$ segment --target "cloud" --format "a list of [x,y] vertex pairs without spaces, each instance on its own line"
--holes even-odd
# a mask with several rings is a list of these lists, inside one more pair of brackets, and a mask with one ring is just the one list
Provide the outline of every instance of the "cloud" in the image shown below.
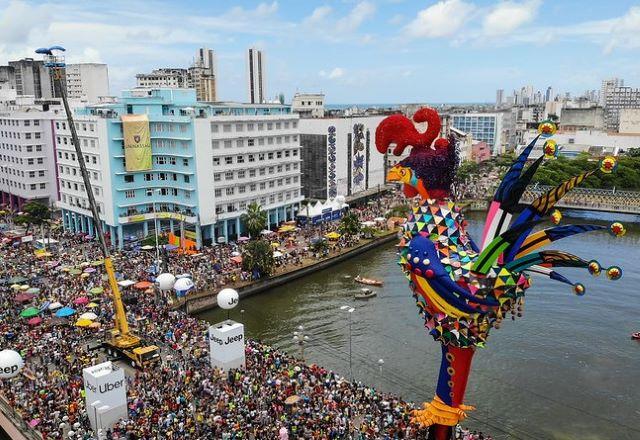
[[34,31],[42,32],[48,29],[51,18],[50,10],[48,6],[33,6],[21,1],[11,1],[2,12],[0,16],[0,45],[9,44],[23,44],[27,42]]
[[367,1],[362,1],[353,8],[348,15],[340,19],[336,23],[336,29],[341,32],[353,31],[360,27],[362,23],[370,18],[374,15],[376,9],[374,5]]
[[322,70],[319,72],[319,76],[324,78],[331,79],[337,79],[343,77],[345,73],[344,69],[340,67],[336,67],[333,69],[328,73],[326,71]]
[[511,1],[502,2],[495,6],[488,14],[484,16],[483,25],[483,31],[485,35],[492,36],[506,35],[512,32],[524,24],[531,22],[536,16],[539,8],[541,4],[540,0],[530,0],[524,2],[518,3]]
[[310,24],[315,24],[320,23],[331,14],[332,10],[331,6],[324,5],[326,6],[321,6],[314,9],[311,15],[307,17],[303,20],[303,23]]
[[408,24],[404,29],[405,34],[414,38],[425,37],[430,38],[447,37],[452,35],[459,31],[462,27],[471,17],[476,8],[473,4],[460,0],[443,0],[418,12],[417,17]]
[[404,20],[404,16],[401,14],[396,14],[388,20],[388,23],[392,25],[397,25],[401,24]]

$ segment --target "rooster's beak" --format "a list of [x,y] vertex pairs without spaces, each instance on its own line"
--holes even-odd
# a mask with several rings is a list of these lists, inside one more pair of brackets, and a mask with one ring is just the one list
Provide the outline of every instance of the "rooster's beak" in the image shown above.
[[400,173],[400,170],[398,166],[394,166],[389,170],[387,174],[386,179],[388,182],[395,182],[400,181],[402,177]]

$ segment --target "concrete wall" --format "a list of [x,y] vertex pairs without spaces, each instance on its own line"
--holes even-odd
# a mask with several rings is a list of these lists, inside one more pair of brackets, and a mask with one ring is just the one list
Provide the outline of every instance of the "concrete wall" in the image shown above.
[[[310,266],[304,267],[297,270],[273,277],[264,280],[239,289],[238,290],[240,298],[247,297],[284,284],[315,272],[329,267],[373,249],[383,244],[397,240],[397,232],[393,231],[366,244],[329,259],[320,261]],[[217,307],[216,295],[213,291],[210,295],[202,297],[196,297],[192,299],[187,299],[186,309],[188,313],[194,313],[210,309]]]
[[640,134],[640,109],[621,109],[619,116],[619,133],[624,134]]

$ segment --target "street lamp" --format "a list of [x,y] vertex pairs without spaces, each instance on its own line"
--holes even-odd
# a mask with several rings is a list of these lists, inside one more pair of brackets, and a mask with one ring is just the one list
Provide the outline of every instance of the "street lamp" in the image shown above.
[[378,361],[379,370],[380,374],[380,387],[382,387],[383,373],[383,369],[384,361],[381,357]]
[[348,305],[344,305],[340,307],[340,310],[348,312],[349,320],[349,362],[350,380],[353,381],[352,360],[352,317],[351,319],[352,314],[356,309]]
[[300,353],[300,358],[304,363],[304,345],[308,342],[309,338],[308,336],[304,334],[304,327],[301,325],[297,327],[298,331],[294,331],[293,341],[299,345]]

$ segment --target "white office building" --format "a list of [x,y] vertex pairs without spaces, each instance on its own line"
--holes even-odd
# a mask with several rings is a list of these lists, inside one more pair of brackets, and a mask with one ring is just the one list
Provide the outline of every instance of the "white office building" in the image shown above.
[[33,97],[17,97],[13,102],[0,104],[0,191],[2,204],[18,211],[29,201],[36,201],[49,205],[57,200],[58,195],[54,148],[55,150],[52,120],[58,117],[61,112],[60,107],[52,107],[48,104],[37,103]]
[[263,51],[253,48],[249,48],[247,51],[247,56],[246,63],[247,67],[248,97],[248,102],[253,104],[266,103],[265,75],[265,57]]
[[109,88],[108,69],[106,64],[96,63],[82,63],[78,64],[68,64],[66,67],[66,74],[65,78],[68,98],[71,100],[76,100],[91,103],[97,103],[100,97],[109,96]]
[[385,184],[386,171],[385,156],[377,151],[375,144],[375,133],[379,124],[387,116],[358,116],[339,118],[322,118],[300,119],[300,131],[302,150],[302,163],[303,169],[302,178],[303,193],[307,198],[323,200],[341,195],[351,199],[378,189]]
[[292,111],[299,114],[301,118],[320,118],[324,117],[325,111],[324,102],[325,104],[325,98],[323,93],[296,93],[292,100]]

